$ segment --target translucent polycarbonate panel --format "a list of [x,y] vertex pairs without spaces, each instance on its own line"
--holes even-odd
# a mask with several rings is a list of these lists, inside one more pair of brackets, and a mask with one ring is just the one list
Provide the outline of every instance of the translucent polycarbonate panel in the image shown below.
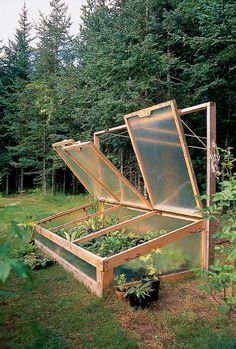
[[[92,204],[91,206],[86,207],[82,209],[78,209],[78,210],[67,213],[62,216],[53,218],[51,220],[44,223],[40,223],[39,225],[47,229],[49,229],[69,222],[86,216],[86,215],[91,214],[98,212],[101,208],[99,205]],[[102,210],[112,207],[112,205],[106,203],[102,203]]]
[[49,221],[44,223],[40,223],[41,226],[47,229],[49,229],[68,222],[82,217],[88,214],[89,212],[89,207],[83,210],[78,210],[67,214],[60,217],[55,218]]
[[67,150],[68,154],[72,156],[76,160],[92,174],[100,181],[109,192],[120,202],[124,204],[135,205],[141,207],[147,207],[147,204],[145,202],[145,198],[141,199],[138,195],[135,188],[133,187],[131,183],[127,184],[126,179],[121,173],[118,174],[114,168],[114,166],[108,159],[104,160],[104,158],[99,155],[99,151],[95,151],[94,146],[91,144],[79,148],[69,149]]
[[62,228],[56,231],[57,234],[66,239],[66,234],[64,233],[68,233],[74,236],[72,240],[74,240],[92,233],[128,220],[135,217],[139,215],[143,215],[145,213],[137,210],[127,209],[122,207],[118,207],[114,210],[110,210],[106,212],[99,214],[94,217],[88,218],[76,223],[72,224],[68,227]]
[[34,238],[52,251],[61,257],[75,267],[87,275],[95,280],[96,280],[96,268],[85,261],[76,256],[58,245],[54,242],[36,232],[34,234]]
[[169,217],[161,215],[155,215],[150,217],[144,218],[142,220],[135,223],[131,223],[127,224],[123,230],[125,235],[126,234],[130,234],[133,236],[139,236],[141,237],[149,234],[150,233],[157,237],[158,236],[164,235],[164,234],[185,226],[194,222],[191,221],[183,220],[177,218]]
[[122,228],[115,231],[106,233],[106,234],[93,239],[92,241],[85,242],[81,244],[81,247],[88,250],[93,253],[103,257],[109,257],[136,246],[160,236],[162,236],[169,232],[174,231],[174,230],[188,225],[193,222],[160,215],[155,215],[150,217],[142,217],[142,219],[136,222],[127,222]]
[[98,183],[80,167],[63,149],[59,148],[57,148],[57,150],[63,160],[64,160],[71,170],[86,188],[89,192],[92,195],[97,198],[102,199],[109,200],[107,199],[114,200],[113,196],[112,196]]
[[[147,257],[149,254],[150,258],[147,262],[147,264],[153,263],[158,273],[161,273],[162,275],[174,273],[191,269],[191,268],[196,266],[200,266],[201,256],[201,233],[196,233],[177,241],[167,245],[162,248],[159,254],[155,254],[153,251],[145,255]],[[114,270],[114,275],[116,276],[123,273],[127,276],[127,281],[140,280],[141,276],[147,274],[147,268],[145,263],[141,258],[137,258],[132,260],[127,263],[117,267]]]
[[141,169],[151,199],[152,199],[154,207],[162,208],[167,210],[171,209],[177,211],[196,211],[197,205],[184,156],[182,147],[174,118],[174,112],[170,106],[165,106],[152,111],[149,117],[134,116],[126,119],[128,126],[130,136],[133,140],[136,155],[139,161],[144,166]]
[[137,216],[142,215],[146,212],[142,211],[141,211],[124,207],[121,207],[116,210],[111,212],[108,212],[107,215],[106,215],[108,219],[112,219],[113,221],[117,221],[117,223],[125,221],[133,218]]

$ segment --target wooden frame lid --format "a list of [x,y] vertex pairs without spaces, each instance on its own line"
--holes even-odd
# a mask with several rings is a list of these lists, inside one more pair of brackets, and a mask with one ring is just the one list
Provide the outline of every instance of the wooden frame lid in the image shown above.
[[161,210],[193,216],[202,217],[198,209],[202,207],[199,197],[199,193],[194,172],[181,122],[175,100],[172,100],[167,102],[129,114],[124,117],[131,140],[144,180],[150,199],[153,208]]

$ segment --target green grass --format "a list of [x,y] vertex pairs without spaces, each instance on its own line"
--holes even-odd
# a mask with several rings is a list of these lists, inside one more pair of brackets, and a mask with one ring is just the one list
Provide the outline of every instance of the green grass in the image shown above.
[[[80,348],[115,349],[156,348],[223,349],[232,348],[233,338],[232,323],[224,316],[219,314],[214,303],[204,294],[198,290],[200,280],[193,280],[162,286],[160,301],[147,310],[143,311],[133,311],[127,303],[116,299],[114,293],[110,292],[100,299],[93,295],[60,266],[56,264],[46,269],[33,272],[33,280],[21,279],[12,274],[5,285],[0,285],[3,289],[15,292],[15,297],[5,297],[0,299],[0,348],[9,349],[19,348],[30,349],[47,349]],[[17,246],[20,242],[10,234],[8,224],[13,220],[19,222],[27,220],[35,220],[84,203],[90,199],[85,196],[69,196],[61,195],[44,197],[41,193],[31,193],[24,196],[11,196],[7,198],[0,198],[0,221],[3,222],[0,227],[0,242],[7,242],[13,247]]]

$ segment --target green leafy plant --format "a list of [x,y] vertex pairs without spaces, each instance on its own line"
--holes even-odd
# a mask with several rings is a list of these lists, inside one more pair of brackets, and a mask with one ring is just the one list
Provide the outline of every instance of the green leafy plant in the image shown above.
[[53,264],[53,259],[50,258],[44,255],[36,246],[31,243],[24,243],[24,244],[13,250],[12,255],[17,258],[18,258],[24,262],[24,264],[30,267],[30,269],[35,269],[44,268],[49,265]]
[[123,292],[126,291],[127,288],[125,287],[126,281],[126,275],[123,273],[119,275],[114,278],[115,284],[116,282],[116,287],[117,291]]
[[128,289],[125,294],[125,297],[130,297],[128,296],[134,295],[139,299],[144,298],[149,296],[151,291],[152,291],[151,284],[148,280],[147,282],[143,283],[138,283],[134,286]]
[[214,220],[217,228],[217,233],[213,235],[217,240],[218,244],[215,244],[215,260],[208,270],[197,269],[196,272],[200,275],[204,277],[207,282],[203,289],[211,295],[220,305],[220,309],[226,312],[230,315],[236,311],[236,228],[236,178],[232,171],[234,160],[230,153],[230,149],[222,152],[223,158],[218,174],[221,179],[223,179],[220,183],[220,191],[213,196],[213,204],[210,206],[202,210],[205,219],[209,220],[210,219]]
[[[17,258],[17,256],[13,256],[9,245],[5,243],[0,245],[0,280],[3,284],[6,282],[12,270],[14,272],[19,276],[25,278],[30,276],[29,270],[23,261]],[[10,233],[12,236],[21,240],[26,240],[31,239],[33,228],[32,224],[27,223],[23,224],[18,224],[15,220],[11,220],[9,224],[3,213],[1,220],[3,225],[2,229],[3,233]],[[6,295],[6,291],[0,291],[0,295]]]
[[[57,231],[56,233],[60,236],[71,242],[72,241],[81,237],[91,234],[108,226],[117,224],[119,220],[118,218],[114,216],[108,218],[108,219],[102,214],[99,216],[93,217],[77,224],[77,225],[68,229],[62,229]],[[96,199],[94,199],[90,213],[96,213],[98,209],[103,210],[104,209],[103,204],[104,206],[104,203],[100,204],[99,203]],[[99,207],[98,208],[98,203],[101,206]]]
[[72,230],[74,231],[64,231],[64,237],[65,237],[67,241],[71,242],[81,237],[81,232],[77,230]]
[[81,245],[84,248],[102,257],[107,257],[136,246],[141,244],[152,239],[156,236],[157,232],[150,232],[140,237],[131,232],[129,234],[125,228],[124,229],[118,230],[111,233],[109,235],[101,236],[95,239],[89,241]]
[[4,244],[0,246],[0,282],[1,280],[4,284],[5,283],[11,271],[15,272],[18,276],[25,278],[29,276],[29,273],[27,268],[25,264],[20,260],[12,257],[10,252],[10,248],[8,245]]
[[143,262],[144,262],[146,270],[147,270],[147,277],[149,277],[153,279],[158,279],[158,274],[160,274],[160,270],[156,267],[156,259],[159,254],[163,254],[163,250],[159,248],[155,249],[154,249],[148,254],[144,255],[138,258]]

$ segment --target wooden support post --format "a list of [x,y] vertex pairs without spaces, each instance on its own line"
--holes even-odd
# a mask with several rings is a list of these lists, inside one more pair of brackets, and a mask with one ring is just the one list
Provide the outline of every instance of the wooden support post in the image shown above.
[[[214,170],[213,156],[214,152],[214,146],[216,143],[216,103],[210,102],[207,107],[207,195],[208,197],[207,202],[207,206],[210,206],[212,203],[213,195],[216,191],[216,180]],[[210,265],[214,259],[214,239],[211,235],[215,233],[215,221],[211,220],[207,220],[206,237],[206,268],[208,269]]]
[[99,284],[102,291],[105,289],[108,289],[112,287],[113,279],[113,269],[111,269],[106,271],[102,271],[98,269],[97,270],[97,283]]
[[100,148],[100,139],[99,135],[94,134],[94,144],[99,150]]
[[[187,108],[179,110],[179,113],[181,116],[200,111],[206,110],[207,114],[207,195],[208,197],[207,202],[207,206],[212,205],[212,199],[213,195],[216,191],[216,182],[215,175],[213,170],[214,166],[213,161],[214,145],[216,142],[216,104],[213,102],[208,102],[202,104]],[[214,240],[212,237],[215,231],[215,222],[212,220],[206,222],[206,231],[202,233],[203,238],[202,243],[202,266],[208,269],[210,265],[214,259]]]

